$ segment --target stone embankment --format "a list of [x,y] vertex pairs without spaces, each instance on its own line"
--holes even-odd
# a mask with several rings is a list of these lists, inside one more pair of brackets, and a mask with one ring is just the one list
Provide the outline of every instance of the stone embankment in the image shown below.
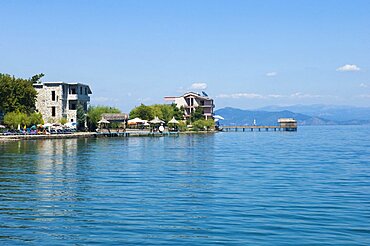
[[85,132],[80,132],[68,134],[52,134],[30,135],[0,135],[0,141],[24,140],[51,139],[59,139],[82,138],[86,138],[107,137],[142,137],[165,136],[177,136],[181,134],[183,135],[188,134],[211,134],[216,132],[214,131],[196,132],[192,131],[182,132],[175,132],[171,133],[167,132],[161,133],[151,133],[147,131],[130,131],[126,132],[119,133],[107,133]]
[[27,140],[46,139],[60,139],[79,138],[92,138],[97,136],[98,135],[94,132],[76,132],[78,133],[64,134],[51,134],[31,135],[6,135],[0,136],[0,141],[15,140]]

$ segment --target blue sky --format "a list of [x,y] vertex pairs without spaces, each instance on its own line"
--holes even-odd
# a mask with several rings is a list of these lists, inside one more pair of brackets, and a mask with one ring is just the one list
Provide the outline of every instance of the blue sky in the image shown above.
[[28,77],[41,72],[46,74],[44,81],[84,82],[91,85],[93,91],[92,104],[117,106],[126,112],[140,104],[164,103],[163,96],[180,95],[186,91],[205,91],[215,99],[216,109],[228,106],[244,108],[255,108],[270,105],[314,104],[370,106],[370,1],[318,1],[263,1],[216,1],[142,1],[138,0],[130,1],[0,1],[0,72],[22,77]]

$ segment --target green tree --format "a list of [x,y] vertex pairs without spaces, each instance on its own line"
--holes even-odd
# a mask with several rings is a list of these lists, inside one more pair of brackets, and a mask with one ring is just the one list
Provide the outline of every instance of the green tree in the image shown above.
[[44,123],[42,117],[43,116],[39,113],[34,113],[28,114],[20,112],[8,112],[4,117],[4,123],[8,126],[13,129],[16,129],[19,125],[23,128],[24,126],[29,127],[33,125],[42,124]]
[[97,122],[101,120],[101,115],[105,113],[121,113],[121,111],[117,108],[106,106],[90,106],[87,112],[87,117],[86,117],[88,128],[90,131],[94,131],[97,129],[98,125],[98,123]]
[[40,124],[44,124],[44,121],[42,116],[41,113],[35,112],[28,115],[29,120],[29,124],[28,126],[36,125]]
[[[140,118],[144,120],[149,120],[153,119],[155,115],[153,114],[156,112],[154,112],[152,107],[141,104],[140,106],[136,107],[135,108],[131,110],[130,114],[130,118],[136,118],[136,117]],[[161,116],[156,115],[159,117]]]
[[190,118],[192,123],[193,122],[194,122],[198,120],[204,119],[203,110],[203,108],[201,107],[196,107],[194,111],[192,112]]
[[174,108],[171,106],[173,105],[163,104],[156,104],[148,107],[151,107],[153,110],[153,114],[163,120],[167,122],[172,119],[172,118],[174,115]]
[[192,123],[193,129],[193,130],[198,131],[205,131],[214,130],[214,120],[212,119],[204,120],[206,119],[201,119],[197,120]]
[[45,74],[41,73],[33,76],[32,76],[31,80],[30,78],[31,83],[40,83],[41,82],[40,79],[45,76],[43,75]]
[[17,112],[30,113],[35,110],[35,105],[37,94],[36,90],[33,87],[31,80],[22,79],[13,77],[9,75],[0,73],[0,109],[3,113],[14,112],[19,111]]
[[156,116],[161,119],[167,122],[173,118],[171,117],[175,117],[178,121],[179,120],[183,119],[183,109],[181,109],[177,108],[175,104],[156,104],[148,106],[142,104],[139,106],[134,108],[130,113],[130,119],[135,118],[137,117],[146,120],[150,120],[154,118]]
[[85,127],[86,113],[82,104],[80,102],[77,106],[77,113],[76,111],[77,117],[77,129],[79,130],[83,130]]
[[184,108],[182,105],[179,109],[176,105],[177,104],[172,103],[174,104],[171,104],[171,106],[173,110],[173,118],[174,116],[176,120],[177,119],[179,120],[184,118]]
[[187,130],[187,125],[185,121],[179,121],[178,127],[179,131],[184,132],[182,131],[187,131],[188,129]]
[[68,122],[67,118],[63,117],[59,119],[59,123],[63,125],[67,123]]

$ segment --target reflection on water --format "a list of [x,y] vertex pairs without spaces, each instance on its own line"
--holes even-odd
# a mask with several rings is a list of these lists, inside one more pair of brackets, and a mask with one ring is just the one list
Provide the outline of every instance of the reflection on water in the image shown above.
[[278,242],[286,244],[317,244],[369,244],[370,194],[370,163],[368,138],[370,127],[363,127],[351,132],[345,127],[303,128],[297,133],[222,133],[214,135],[117,139],[79,139],[31,141],[0,143],[0,244],[23,244],[27,242],[68,245],[75,244],[181,244],[186,245],[203,244],[274,244]]

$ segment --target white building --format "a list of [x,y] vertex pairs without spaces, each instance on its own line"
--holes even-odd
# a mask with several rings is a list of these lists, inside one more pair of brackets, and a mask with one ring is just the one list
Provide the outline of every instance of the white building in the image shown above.
[[53,82],[45,82],[41,83],[32,84],[37,91],[36,110],[41,113],[45,122],[57,122],[62,118],[66,118],[68,122],[77,122],[77,109],[78,103],[82,105],[85,111],[87,111],[87,108],[90,101],[90,96],[89,96],[92,92],[89,86],[85,84],[77,83]]
[[203,114],[206,120],[207,119],[212,118],[213,114],[213,110],[215,106],[213,100],[204,93],[201,95],[197,93],[192,92],[188,92],[183,95],[184,96],[176,97],[170,97],[170,96],[163,98],[167,101],[171,101],[176,104],[178,108],[184,107],[184,114],[185,118],[189,118],[190,117],[192,113],[197,107],[201,107],[203,110]]

